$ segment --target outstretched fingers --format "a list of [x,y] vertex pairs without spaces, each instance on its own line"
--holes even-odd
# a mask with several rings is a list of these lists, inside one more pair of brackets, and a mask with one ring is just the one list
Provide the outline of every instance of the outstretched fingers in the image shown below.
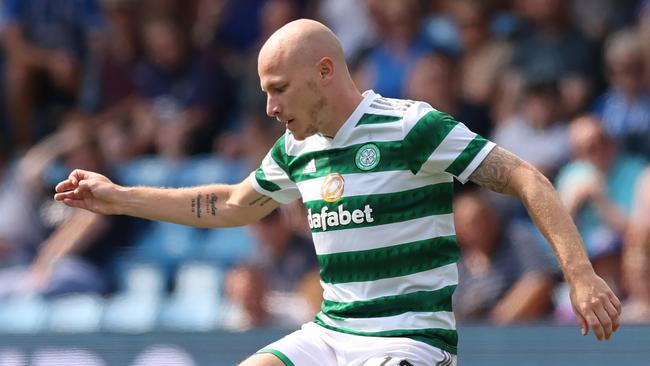
[[55,186],[55,192],[60,193],[72,190],[72,189],[76,188],[75,183],[74,185],[70,179],[66,179]]

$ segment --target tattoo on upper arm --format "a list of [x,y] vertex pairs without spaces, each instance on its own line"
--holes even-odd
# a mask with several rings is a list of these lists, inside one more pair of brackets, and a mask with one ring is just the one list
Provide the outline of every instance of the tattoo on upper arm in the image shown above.
[[254,206],[256,204],[266,196],[261,195],[257,197],[254,200],[249,203],[249,206]]
[[250,207],[257,206],[261,207],[263,206],[272,200],[273,199],[269,197],[264,195],[261,195],[257,197],[252,201],[249,204]]
[[515,155],[497,146],[491,151],[475,171],[470,175],[469,179],[473,182],[481,186],[499,193],[504,193],[509,184],[512,173],[515,169],[523,164],[523,161]]

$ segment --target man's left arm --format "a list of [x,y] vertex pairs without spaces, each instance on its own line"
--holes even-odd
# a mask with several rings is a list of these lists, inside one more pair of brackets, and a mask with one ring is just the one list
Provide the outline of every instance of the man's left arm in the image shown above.
[[563,273],[571,288],[571,301],[582,330],[583,335],[587,335],[591,327],[598,340],[608,339],[619,326],[619,317],[621,310],[621,303],[604,281],[596,275],[584,249],[582,240],[570,216],[562,204],[552,184],[538,170],[508,151],[496,146],[485,158],[468,179],[490,190],[515,196],[521,200],[536,225],[551,245],[562,269]]

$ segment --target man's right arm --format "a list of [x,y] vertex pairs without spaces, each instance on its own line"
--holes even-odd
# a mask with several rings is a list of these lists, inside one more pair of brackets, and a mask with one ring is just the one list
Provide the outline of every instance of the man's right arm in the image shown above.
[[57,185],[55,199],[72,207],[83,208],[95,213],[125,215],[198,227],[226,227],[247,225],[263,217],[279,206],[279,203],[268,197],[257,192],[249,181],[250,177],[235,185],[222,185],[218,184],[184,188],[123,187],[115,184],[101,174],[75,169],[68,178]]

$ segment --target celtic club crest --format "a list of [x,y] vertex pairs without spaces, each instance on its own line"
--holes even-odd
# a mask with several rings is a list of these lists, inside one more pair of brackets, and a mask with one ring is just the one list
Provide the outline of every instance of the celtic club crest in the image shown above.
[[367,144],[360,147],[357,152],[355,158],[355,162],[358,168],[365,171],[371,170],[377,166],[380,160],[380,151],[378,147],[374,144]]

